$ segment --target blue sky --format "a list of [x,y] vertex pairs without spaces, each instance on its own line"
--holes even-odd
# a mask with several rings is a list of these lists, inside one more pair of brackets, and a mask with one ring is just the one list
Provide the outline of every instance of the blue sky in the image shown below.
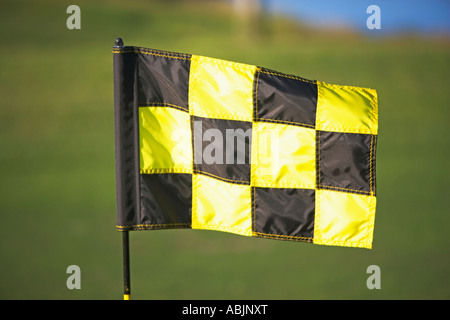
[[380,6],[381,16],[381,30],[378,32],[389,33],[404,31],[410,31],[429,34],[438,32],[450,34],[450,0],[348,0],[263,0],[267,8],[289,14],[306,22],[323,26],[332,25],[339,25],[353,28],[362,31],[369,31],[366,26],[366,20],[371,15],[366,13],[367,7],[373,4]]

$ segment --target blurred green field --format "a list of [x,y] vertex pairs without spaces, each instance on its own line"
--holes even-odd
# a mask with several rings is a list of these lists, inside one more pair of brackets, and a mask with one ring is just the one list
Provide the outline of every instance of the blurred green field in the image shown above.
[[[223,5],[178,3],[170,0],[166,4],[144,1],[76,1],[81,9],[81,30],[67,30],[66,25],[68,1],[10,1],[0,2],[0,24],[2,49],[0,55],[0,299],[122,299],[122,257],[121,234],[115,230],[115,193],[112,46],[116,37],[122,37],[126,44],[208,56],[257,65],[331,83],[371,87],[379,92],[379,135],[377,155],[377,207],[373,250],[331,247],[244,237],[220,232],[183,230],[130,232],[132,297],[136,299],[450,299],[449,200],[450,114],[449,101],[450,39],[411,36],[387,37],[364,37],[348,32],[313,30],[279,17],[263,17],[249,23],[237,20]],[[73,264],[81,267],[81,290],[68,290],[66,268]],[[366,268],[373,264],[381,267],[381,290],[368,290]]]

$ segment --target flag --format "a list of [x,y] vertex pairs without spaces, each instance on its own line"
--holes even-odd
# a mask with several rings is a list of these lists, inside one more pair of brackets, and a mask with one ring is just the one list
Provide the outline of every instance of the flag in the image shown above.
[[372,248],[376,201],[375,159],[378,125],[377,93],[372,89],[326,83],[251,65],[196,55],[178,53],[131,46],[113,47],[114,67],[116,183],[117,199],[117,226],[118,231],[184,228],[222,231],[247,236],[306,242],[325,245]]

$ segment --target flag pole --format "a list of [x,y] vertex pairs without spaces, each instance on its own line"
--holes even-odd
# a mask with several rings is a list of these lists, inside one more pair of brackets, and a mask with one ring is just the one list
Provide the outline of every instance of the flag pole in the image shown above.
[[123,247],[123,261],[124,283],[124,293],[123,300],[130,300],[130,276],[129,249],[129,232],[127,231],[122,231]]
[[[124,286],[123,297],[124,300],[130,300],[130,270],[129,247],[129,232],[127,231],[122,231],[123,258],[123,282]],[[120,48],[124,46],[123,40],[121,38],[117,38],[115,41],[114,48]]]

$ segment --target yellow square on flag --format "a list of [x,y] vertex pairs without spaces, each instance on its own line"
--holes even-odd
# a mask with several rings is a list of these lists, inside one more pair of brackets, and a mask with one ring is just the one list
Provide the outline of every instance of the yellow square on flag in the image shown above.
[[377,134],[378,128],[377,103],[377,95],[375,90],[370,89],[336,85],[332,85],[321,82],[318,86],[318,100],[317,105],[316,130],[368,134]]
[[252,236],[251,191],[250,186],[229,183],[207,176],[199,174],[193,174],[193,184],[192,229],[204,229],[225,231],[248,236]]
[[288,188],[314,189],[316,181],[316,168],[315,163],[316,159],[315,144],[316,146],[315,134],[315,130],[298,126],[293,126],[289,125],[265,122],[256,122],[253,126],[252,161],[252,186],[259,187]]
[[172,172],[183,173],[192,173],[192,153],[190,132],[190,118],[188,114],[173,108],[161,107],[139,107],[139,121],[140,165],[140,173],[168,173]]
[[202,117],[231,120],[252,121],[253,101],[253,80],[256,67],[239,63],[230,62],[222,60],[198,56],[192,56],[190,68],[189,95],[189,105],[191,109],[191,114]]

